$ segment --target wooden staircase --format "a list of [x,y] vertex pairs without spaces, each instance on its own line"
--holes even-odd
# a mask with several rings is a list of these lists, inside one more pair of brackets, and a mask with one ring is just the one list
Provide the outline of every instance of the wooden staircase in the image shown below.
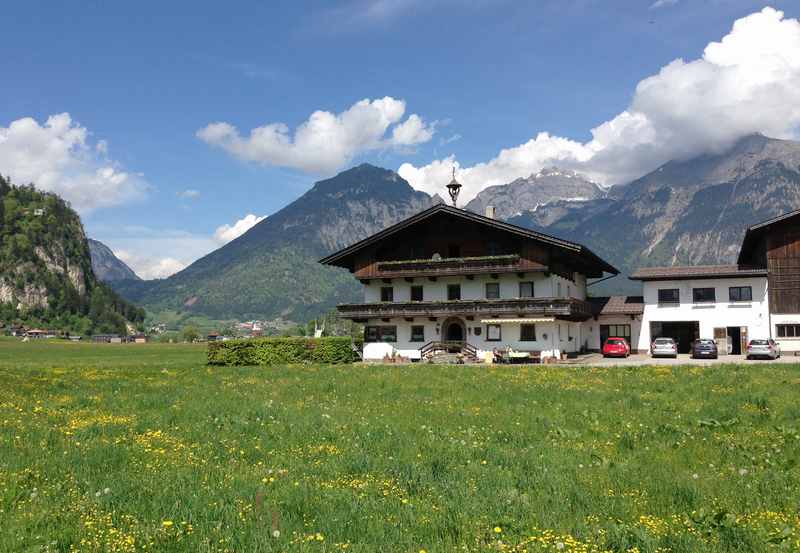
[[477,349],[473,346],[465,341],[431,341],[419,349],[423,360],[431,363],[444,364],[478,363],[479,359],[477,355]]

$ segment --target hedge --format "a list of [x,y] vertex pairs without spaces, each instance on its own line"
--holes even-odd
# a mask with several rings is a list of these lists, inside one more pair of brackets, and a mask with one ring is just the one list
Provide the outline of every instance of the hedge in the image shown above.
[[349,363],[355,361],[351,337],[326,337],[318,338],[296,337],[285,338],[259,338],[209,342],[207,351],[208,363],[214,365],[240,366],[245,365],[266,365],[308,363],[321,363],[326,364]]

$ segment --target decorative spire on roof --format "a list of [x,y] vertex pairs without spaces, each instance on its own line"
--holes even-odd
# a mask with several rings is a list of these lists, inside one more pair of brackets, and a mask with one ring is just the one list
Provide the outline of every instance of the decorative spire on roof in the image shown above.
[[455,166],[452,169],[452,174],[453,174],[451,182],[446,186],[448,190],[450,196],[454,207],[457,207],[457,200],[460,190],[463,186],[456,180],[455,173]]

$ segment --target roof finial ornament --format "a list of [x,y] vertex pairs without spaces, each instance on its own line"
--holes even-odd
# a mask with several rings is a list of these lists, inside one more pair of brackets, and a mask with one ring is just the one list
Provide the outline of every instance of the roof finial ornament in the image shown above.
[[452,180],[447,186],[448,191],[452,201],[454,207],[457,207],[457,200],[460,190],[462,186],[456,179],[455,174],[456,169],[453,165],[452,172]]

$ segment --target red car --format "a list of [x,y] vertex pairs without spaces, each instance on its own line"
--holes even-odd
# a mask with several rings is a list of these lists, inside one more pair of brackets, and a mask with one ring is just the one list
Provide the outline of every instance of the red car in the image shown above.
[[604,357],[628,357],[630,354],[630,348],[627,342],[624,338],[612,337],[608,337],[605,342],[602,349],[602,353]]

